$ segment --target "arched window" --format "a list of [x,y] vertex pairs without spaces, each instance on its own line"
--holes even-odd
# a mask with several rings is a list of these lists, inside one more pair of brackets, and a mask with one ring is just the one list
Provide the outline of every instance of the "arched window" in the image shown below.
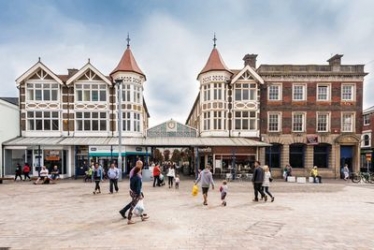
[[281,149],[282,145],[280,144],[272,144],[272,146],[270,147],[266,147],[266,153],[265,160],[265,164],[269,166],[270,170],[272,168],[281,168]]
[[325,144],[321,144],[323,145],[318,145],[314,146],[314,153],[313,162],[313,166],[317,166],[319,168],[328,168],[329,166],[329,157],[331,150],[331,145]]
[[369,135],[365,134],[367,135],[364,135],[364,146],[370,146],[370,140]]
[[293,169],[294,168],[304,168],[305,150],[305,145],[303,144],[291,144],[290,147],[289,160],[290,158],[289,162]]

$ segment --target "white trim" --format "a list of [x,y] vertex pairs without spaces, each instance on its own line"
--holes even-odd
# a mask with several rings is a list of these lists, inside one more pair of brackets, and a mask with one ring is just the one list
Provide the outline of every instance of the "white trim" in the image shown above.
[[[295,133],[302,133],[306,131],[306,112],[302,112],[296,111],[294,112],[292,112],[292,116],[291,131]],[[301,131],[295,131],[293,126],[294,124],[294,115],[298,115],[296,114],[301,114],[302,116],[302,127]]]
[[[283,97],[282,92],[282,83],[269,83],[267,89],[268,89],[267,94],[267,100],[271,102],[274,102],[281,101]],[[271,86],[277,86],[278,88],[278,99],[270,99],[270,90],[269,90]]]
[[[306,101],[307,99],[307,85],[304,83],[293,83],[292,86],[292,101],[299,102]],[[295,89],[293,89],[297,86],[302,86],[303,88],[302,90],[303,94],[303,98],[301,99],[294,99],[294,95]]]
[[42,63],[41,62],[37,62],[37,63],[15,80],[18,88],[24,80],[25,82],[31,74],[32,75],[39,68],[47,72],[48,76],[49,75],[57,82],[61,85],[63,85],[63,84],[62,80],[57,77],[53,72]]
[[[321,112],[317,112],[316,115],[316,132],[330,132],[331,128],[331,113],[327,111],[323,112],[322,110]],[[318,130],[318,121],[319,115],[327,115],[326,127],[326,131],[324,131]]]
[[[331,100],[331,84],[329,83],[318,83],[316,89],[316,101],[319,102],[330,102]],[[318,91],[318,87],[322,86],[321,87],[325,86],[328,87],[327,99],[326,100],[320,99],[318,99],[319,92]]]
[[89,62],[84,66],[76,73],[70,78],[66,81],[66,85],[68,86],[72,83],[76,81],[78,79],[89,69],[91,69],[95,73],[106,83],[110,86],[112,86],[112,85],[111,81],[107,79],[105,75],[104,75]]
[[250,73],[254,78],[254,79],[258,81],[259,83],[264,84],[264,81],[249,65],[247,65],[232,79],[231,84],[235,83],[246,71],[249,71]]
[[[352,102],[356,101],[356,84],[354,83],[342,83],[341,86],[341,94],[340,92],[341,101],[345,102],[349,101],[347,102]],[[352,98],[350,99],[343,99],[343,87],[345,86],[350,86],[352,87],[351,92],[352,90],[351,94]]]

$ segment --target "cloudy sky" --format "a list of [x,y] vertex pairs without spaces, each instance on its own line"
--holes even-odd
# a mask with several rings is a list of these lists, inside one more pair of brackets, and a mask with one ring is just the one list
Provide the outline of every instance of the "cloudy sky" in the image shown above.
[[1,80],[0,97],[18,96],[15,79],[37,62],[38,58],[56,74],[67,74],[67,68],[82,68],[89,58],[92,64],[107,76],[117,65],[126,47],[126,36],[130,34],[132,51],[140,67],[147,77],[144,94],[151,117],[149,126],[154,126],[172,118],[184,124],[198,94],[199,84],[196,77],[204,66],[213,47],[213,34],[216,33],[217,47],[227,66],[232,69],[241,69],[243,65],[242,57],[248,53],[258,54],[258,64],[327,64],[326,60],[335,54],[344,54],[342,64],[366,64],[365,69],[369,74],[365,79],[364,109],[374,105],[374,14],[374,1],[368,0],[225,0],[113,0],[109,1],[97,0],[0,0],[0,70]]

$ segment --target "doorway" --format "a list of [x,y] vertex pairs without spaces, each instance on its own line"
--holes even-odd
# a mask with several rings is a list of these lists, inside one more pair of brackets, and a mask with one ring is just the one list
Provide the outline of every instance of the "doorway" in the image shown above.
[[353,146],[341,146],[340,149],[340,172],[341,178],[345,178],[342,175],[342,169],[343,169],[345,164],[347,164],[350,172],[355,171],[353,168],[353,154],[354,150]]

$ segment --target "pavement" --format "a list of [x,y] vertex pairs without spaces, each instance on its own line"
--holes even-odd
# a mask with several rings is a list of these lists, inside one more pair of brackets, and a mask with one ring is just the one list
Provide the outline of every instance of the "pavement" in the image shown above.
[[209,191],[208,206],[202,206],[201,190],[196,198],[191,195],[193,180],[182,177],[179,190],[171,189],[166,186],[153,188],[151,182],[144,182],[143,187],[145,208],[150,217],[147,221],[142,222],[139,217],[134,217],[135,225],[128,225],[118,212],[130,199],[128,193],[129,181],[125,180],[119,183],[119,193],[109,194],[109,181],[102,182],[102,194],[93,195],[94,183],[84,183],[80,180],[60,180],[57,184],[43,185],[32,185],[32,182],[21,182],[5,181],[0,186],[0,249],[176,249],[374,249],[374,195],[374,184],[357,184],[342,180],[324,180],[323,184],[304,183],[289,183],[279,180],[272,181],[270,189],[275,198],[275,202],[252,202],[253,196],[252,183],[245,181],[230,182],[226,208],[220,205],[219,186],[222,180],[216,180],[216,189]]

